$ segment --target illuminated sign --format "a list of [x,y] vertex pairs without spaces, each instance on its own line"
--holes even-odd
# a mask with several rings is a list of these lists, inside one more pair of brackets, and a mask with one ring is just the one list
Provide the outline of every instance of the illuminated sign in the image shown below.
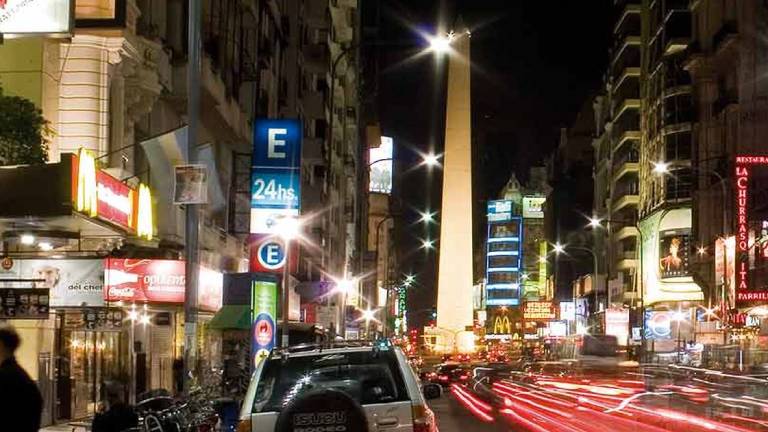
[[370,148],[369,153],[370,173],[369,190],[370,192],[390,194],[392,189],[393,159],[393,138],[382,136],[380,146]]
[[522,208],[523,206],[522,214],[523,218],[540,219],[544,219],[544,212],[543,207],[547,197],[541,197],[529,196],[527,197],[523,197],[522,202]]
[[75,206],[76,210],[87,214],[92,217],[98,216],[98,209],[97,188],[95,158],[88,150],[82,148],[78,151],[76,182],[77,182]]
[[151,239],[154,231],[154,223],[151,192],[149,187],[143,183],[139,185],[138,201],[137,206],[138,208],[136,221],[135,223],[137,236]]
[[512,200],[495,200],[493,201],[489,201],[487,205],[487,212],[488,222],[500,222],[507,221],[511,220],[512,216]]
[[251,353],[252,357],[251,364],[253,368],[257,367],[261,360],[267,357],[269,353],[276,344],[277,336],[277,285],[274,281],[254,280],[252,283],[251,306],[251,315],[253,319],[251,330],[252,335],[251,340]]
[[512,326],[508,316],[504,315],[500,316],[497,315],[494,319],[493,323],[493,327],[492,334],[512,334]]
[[643,297],[646,305],[662,302],[693,301],[702,301],[704,297],[701,287],[696,283],[691,275],[688,267],[689,239],[692,220],[692,212],[690,208],[677,208],[657,211],[647,216],[638,223],[641,234],[642,250],[641,256],[643,269],[642,275],[644,288]]
[[66,36],[71,33],[73,21],[73,0],[1,0],[0,5],[0,33],[7,37],[15,37],[43,35],[51,36],[55,35]]
[[629,310],[620,308],[610,308],[605,311],[605,335],[615,335],[620,345],[625,345],[627,341],[629,333]]
[[251,233],[274,234],[277,220],[283,216],[299,216],[301,194],[300,189],[302,130],[301,121],[293,119],[260,119],[255,122],[253,157],[251,173]]
[[661,279],[681,277],[689,275],[690,229],[675,229],[673,230],[666,230],[659,233],[659,251],[663,255],[659,262],[659,270]]
[[102,171],[96,171],[97,216],[100,218],[129,229],[132,227],[133,220],[134,198],[134,191],[130,187]]
[[[185,272],[186,268],[184,260],[127,259],[109,258],[106,262],[104,274],[104,297],[106,301],[151,302],[164,303],[183,304],[185,299],[186,276]],[[199,309],[216,312],[221,306],[223,289],[223,274],[201,266],[199,269],[198,304]]]
[[523,317],[525,320],[538,321],[548,321],[556,319],[556,312],[552,302],[544,301],[534,301],[532,302],[525,302],[523,308]]
[[562,320],[571,321],[575,320],[576,315],[575,310],[575,306],[574,302],[570,301],[571,302],[560,302],[559,307],[560,305],[560,319]]
[[725,309],[731,309],[736,307],[735,298],[735,286],[736,288],[735,269],[736,245],[735,236],[730,236],[725,240],[718,238],[715,245],[715,268],[716,280],[726,291],[726,300]]
[[489,216],[486,259],[486,306],[518,306],[520,301],[520,274],[522,259],[522,219],[518,217],[505,217],[498,221],[491,221],[490,211],[499,211],[501,215],[506,211],[511,211],[511,201],[502,200],[489,202]]
[[657,339],[655,340],[671,339],[672,335],[671,324],[673,311],[645,311],[645,335],[646,339]]
[[768,156],[737,156],[735,167],[736,209],[736,249],[737,253],[735,273],[736,283],[736,300],[740,302],[768,301],[768,289],[751,289],[749,277],[752,245],[750,241],[751,236],[749,214],[750,179],[754,165],[768,165]]
[[140,183],[138,191],[103,171],[96,168],[96,161],[92,154],[86,149],[80,149],[77,157],[73,159],[73,198],[75,210],[85,214],[115,224],[128,231],[136,231],[137,236],[152,239],[154,228],[154,223],[151,192],[148,186]]

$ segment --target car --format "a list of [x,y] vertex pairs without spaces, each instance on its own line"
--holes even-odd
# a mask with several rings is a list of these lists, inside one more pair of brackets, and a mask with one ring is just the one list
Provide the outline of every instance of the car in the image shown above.
[[446,364],[442,364],[437,366],[433,374],[430,375],[431,381],[439,384],[445,387],[447,387],[454,383],[466,383],[470,378],[471,372],[465,365],[454,363],[448,363]]
[[387,343],[353,342],[336,342],[326,346],[314,344],[272,351],[269,357],[260,363],[253,374],[240,411],[237,432],[330,431],[344,430],[365,432],[386,429],[401,432],[437,432],[436,419],[426,401],[440,396],[443,392],[439,385],[429,383],[421,384],[400,348]]

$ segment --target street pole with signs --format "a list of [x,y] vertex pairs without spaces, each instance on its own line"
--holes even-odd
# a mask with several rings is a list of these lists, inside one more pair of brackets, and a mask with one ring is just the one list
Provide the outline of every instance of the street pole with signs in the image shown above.
[[[191,378],[195,375],[197,360],[197,305],[199,254],[198,238],[199,234],[199,209],[197,205],[190,204],[186,206],[185,245],[185,256],[186,260],[185,281],[186,281],[184,307],[185,324],[184,353],[184,391],[188,394],[191,384]],[[186,149],[187,153],[187,163],[194,164],[197,160],[197,133],[199,117],[200,80],[201,58],[201,0],[190,0],[188,18],[188,48],[189,52],[188,75],[188,137]]]

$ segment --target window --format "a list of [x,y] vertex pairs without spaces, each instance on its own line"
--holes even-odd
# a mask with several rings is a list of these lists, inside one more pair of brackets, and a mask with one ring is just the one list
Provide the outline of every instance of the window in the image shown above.
[[253,412],[268,412],[279,411],[299,395],[310,390],[319,389],[335,389],[342,390],[362,405],[410,400],[394,352],[390,351],[373,351],[339,353],[302,357],[293,357],[286,360],[275,358],[268,360],[261,375],[254,400]]
[[665,161],[690,160],[691,156],[691,134],[687,130],[686,132],[670,134],[665,137]]

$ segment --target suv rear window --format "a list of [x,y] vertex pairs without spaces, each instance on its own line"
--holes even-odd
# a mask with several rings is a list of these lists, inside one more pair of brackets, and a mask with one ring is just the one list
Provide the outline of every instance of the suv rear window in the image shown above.
[[298,395],[309,390],[331,388],[344,391],[361,405],[410,400],[394,352],[372,351],[359,351],[355,352],[321,354],[312,356],[290,357],[285,360],[278,358],[269,359],[264,366],[257,388],[252,409],[253,413],[279,411]]

